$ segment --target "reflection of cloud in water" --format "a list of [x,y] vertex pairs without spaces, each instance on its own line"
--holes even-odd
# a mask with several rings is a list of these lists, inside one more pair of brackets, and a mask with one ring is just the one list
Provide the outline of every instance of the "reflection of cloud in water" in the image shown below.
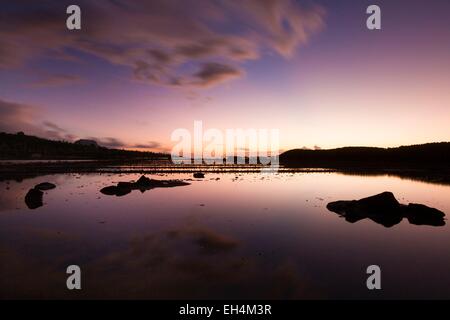
[[2,211],[13,210],[17,208],[17,197],[15,193],[10,190],[4,190],[7,188],[2,185],[2,189],[0,192],[0,211]]
[[201,252],[207,254],[211,254],[231,251],[233,249],[238,245],[238,242],[234,239],[225,235],[217,233],[205,228],[188,228],[190,229],[178,230],[172,230],[168,232],[169,237],[174,238],[191,238],[196,245],[200,248]]
[[95,288],[115,288],[112,291],[93,293],[94,296],[106,297],[189,298],[298,298],[311,295],[299,277],[296,267],[287,261],[274,264],[265,262],[261,257],[249,256],[244,253],[239,253],[238,241],[230,237],[205,228],[185,228],[134,239],[126,250],[115,252],[99,259],[91,266],[89,272],[93,276],[87,281],[97,282]]
[[[158,299],[167,298],[236,298],[288,298],[317,297],[305,285],[299,275],[297,267],[288,261],[272,261],[253,254],[249,255],[244,252],[240,242],[229,236],[204,227],[186,227],[179,229],[159,232],[132,239],[127,247],[117,250],[79,264],[82,270],[82,291],[74,293],[65,289],[66,276],[64,266],[71,261],[77,261],[83,254],[83,245],[77,248],[67,243],[67,248],[72,248],[64,258],[51,255],[43,257],[33,257],[25,254],[21,255],[11,250],[0,250],[1,260],[9,262],[1,267],[0,297],[55,298],[136,298]],[[45,238],[54,234],[45,232]],[[67,239],[71,244],[80,242]]]
[[13,299],[46,298],[65,297],[68,291],[65,287],[65,270],[57,261],[58,259],[52,258],[52,264],[45,263],[46,260],[24,253],[20,254],[19,252],[0,246],[0,280],[0,299]]

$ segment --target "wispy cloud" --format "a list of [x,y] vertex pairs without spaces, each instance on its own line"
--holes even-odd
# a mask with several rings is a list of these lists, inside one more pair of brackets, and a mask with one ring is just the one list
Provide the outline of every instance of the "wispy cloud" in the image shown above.
[[149,141],[148,143],[140,144],[136,144],[132,145],[132,148],[143,149],[160,149],[162,147],[161,143],[160,143],[156,141]]
[[38,113],[38,111],[36,107],[25,104],[18,103],[2,100],[0,98],[0,131],[8,132],[27,131],[31,131],[35,132],[37,128],[33,121],[33,120]]
[[76,139],[76,135],[72,134],[58,125],[48,121],[39,122],[40,114],[43,112],[38,107],[31,105],[7,101],[0,99],[0,131],[14,133],[22,131],[28,134],[50,139],[72,141]]
[[36,87],[48,87],[61,86],[68,85],[79,84],[84,82],[84,79],[77,75],[63,74],[51,74],[45,76],[38,80],[32,83],[31,82],[31,86]]
[[197,79],[193,83],[200,86],[209,86],[213,85],[241,76],[244,72],[228,65],[216,63],[206,63],[201,66],[201,69],[193,76]]
[[156,141],[149,141],[142,143],[125,142],[118,138],[114,137],[82,137],[74,133],[60,125],[48,120],[41,121],[42,111],[39,107],[25,104],[7,101],[0,99],[0,132],[15,133],[22,131],[26,134],[53,140],[73,142],[81,138],[83,138],[96,141],[100,146],[109,148],[128,149],[136,149],[160,152],[169,152],[168,148]]
[[[207,87],[243,75],[242,62],[261,57],[263,50],[268,49],[284,57],[290,57],[300,46],[305,45],[312,34],[320,30],[324,24],[324,9],[317,6],[300,6],[297,1],[289,0],[186,0],[182,2],[174,0],[136,0],[94,1],[80,0],[76,2],[82,9],[82,31],[70,32],[65,27],[65,8],[72,2],[64,0],[50,5],[23,0],[17,0],[15,4],[2,9],[0,24],[0,37],[2,45],[0,52],[0,68],[20,67],[24,62],[44,56],[55,57],[55,53],[67,60],[77,51],[91,54],[106,60],[113,64],[127,66],[131,68],[136,79],[154,84],[170,86],[196,86]],[[56,75],[36,85],[59,85],[79,80],[72,76]],[[194,64],[197,72],[185,66]]]

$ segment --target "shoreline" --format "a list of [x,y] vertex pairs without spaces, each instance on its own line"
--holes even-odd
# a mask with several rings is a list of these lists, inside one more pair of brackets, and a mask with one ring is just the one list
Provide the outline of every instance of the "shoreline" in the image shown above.
[[[218,174],[255,173],[260,173],[264,167],[261,165],[239,164],[227,165],[175,165],[168,160],[137,160],[48,160],[36,162],[21,162],[13,161],[5,163],[0,162],[0,181],[9,180],[19,180],[53,174],[87,174],[91,173],[106,174],[168,174],[201,172]],[[348,175],[362,175],[371,176],[388,175],[406,179],[416,180],[435,184],[450,185],[450,168],[444,167],[436,168],[422,167],[397,167],[355,166],[322,166],[294,167],[280,164],[276,173],[292,174],[297,173],[336,173]]]

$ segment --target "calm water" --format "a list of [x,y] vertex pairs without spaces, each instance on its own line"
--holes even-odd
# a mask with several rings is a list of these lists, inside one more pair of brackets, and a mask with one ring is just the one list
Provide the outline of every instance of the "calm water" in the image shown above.
[[[429,205],[450,214],[450,187],[385,176],[368,177],[325,173],[285,173],[269,176],[253,173],[208,173],[205,179],[188,181],[191,185],[173,188],[155,189],[141,193],[138,189],[123,197],[107,196],[98,192],[102,187],[139,178],[139,174],[63,174],[38,177],[21,181],[0,181],[0,298],[264,298],[287,299],[312,298],[450,298],[450,232],[448,223],[442,227],[411,225],[406,219],[389,229],[367,219],[351,224],[325,208],[329,201],[360,198],[388,190],[393,192],[401,203],[415,202]],[[58,188],[45,192],[43,206],[32,211],[25,206],[24,197],[29,188],[43,181],[54,182]],[[82,291],[66,290],[66,267],[71,264],[80,265],[82,272]],[[366,288],[366,266],[378,264],[382,271],[382,290],[369,292]],[[181,174],[147,175],[156,179],[192,179],[192,173]]]

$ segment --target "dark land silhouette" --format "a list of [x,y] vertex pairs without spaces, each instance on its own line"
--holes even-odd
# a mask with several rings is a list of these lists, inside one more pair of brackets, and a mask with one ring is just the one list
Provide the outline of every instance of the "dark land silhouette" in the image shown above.
[[[366,147],[347,147],[323,150],[294,149],[282,153],[279,158],[282,165],[293,167],[321,167],[328,168],[351,167],[369,167],[385,168],[408,167],[450,167],[450,142],[440,142],[390,148]],[[170,159],[170,154],[108,148],[97,145],[96,141],[83,139],[74,142],[56,141],[27,135],[20,132],[16,134],[0,133],[0,159],[7,160],[85,160],[144,159],[149,158]],[[248,158],[244,158],[245,163],[249,163]]]
[[364,147],[347,147],[324,150],[315,150],[295,149],[284,152],[280,156],[280,163],[286,165],[294,167],[318,167],[316,166],[337,168],[344,167],[390,168],[427,167],[434,168],[437,166],[446,168],[450,167],[450,142],[440,142],[390,148]]
[[88,159],[97,160],[130,159],[141,159],[168,158],[167,154],[116,149],[99,146],[95,141],[82,139],[75,142],[57,141],[31,136],[20,132],[16,134],[4,133],[0,133],[0,159],[7,160],[80,160]]
[[[126,150],[107,148],[100,146],[93,140],[80,140],[74,143],[62,141],[55,141],[27,135],[20,133],[14,134],[0,133],[0,160],[39,160],[30,162],[5,162],[0,165],[0,180],[11,179],[24,179],[46,174],[59,173],[81,173],[96,172],[100,169],[104,172],[108,172],[110,166],[116,166],[110,171],[116,173],[120,171],[117,166],[129,166],[127,173],[133,173],[150,174],[160,172],[172,172],[175,168],[179,172],[191,172],[192,168],[188,165],[172,166],[170,154]],[[450,184],[450,142],[442,142],[389,148],[365,147],[347,147],[324,150],[316,150],[294,149],[282,153],[279,158],[283,172],[296,172],[305,168],[309,170],[320,169],[354,175],[393,175],[405,178],[433,183]],[[253,167],[244,165],[240,167],[235,165],[237,172],[259,172],[258,165]],[[209,166],[208,170],[222,172],[222,168]],[[243,162],[249,164],[249,158],[245,157]],[[194,170],[203,170],[204,164]],[[147,167],[152,163],[152,168]]]

